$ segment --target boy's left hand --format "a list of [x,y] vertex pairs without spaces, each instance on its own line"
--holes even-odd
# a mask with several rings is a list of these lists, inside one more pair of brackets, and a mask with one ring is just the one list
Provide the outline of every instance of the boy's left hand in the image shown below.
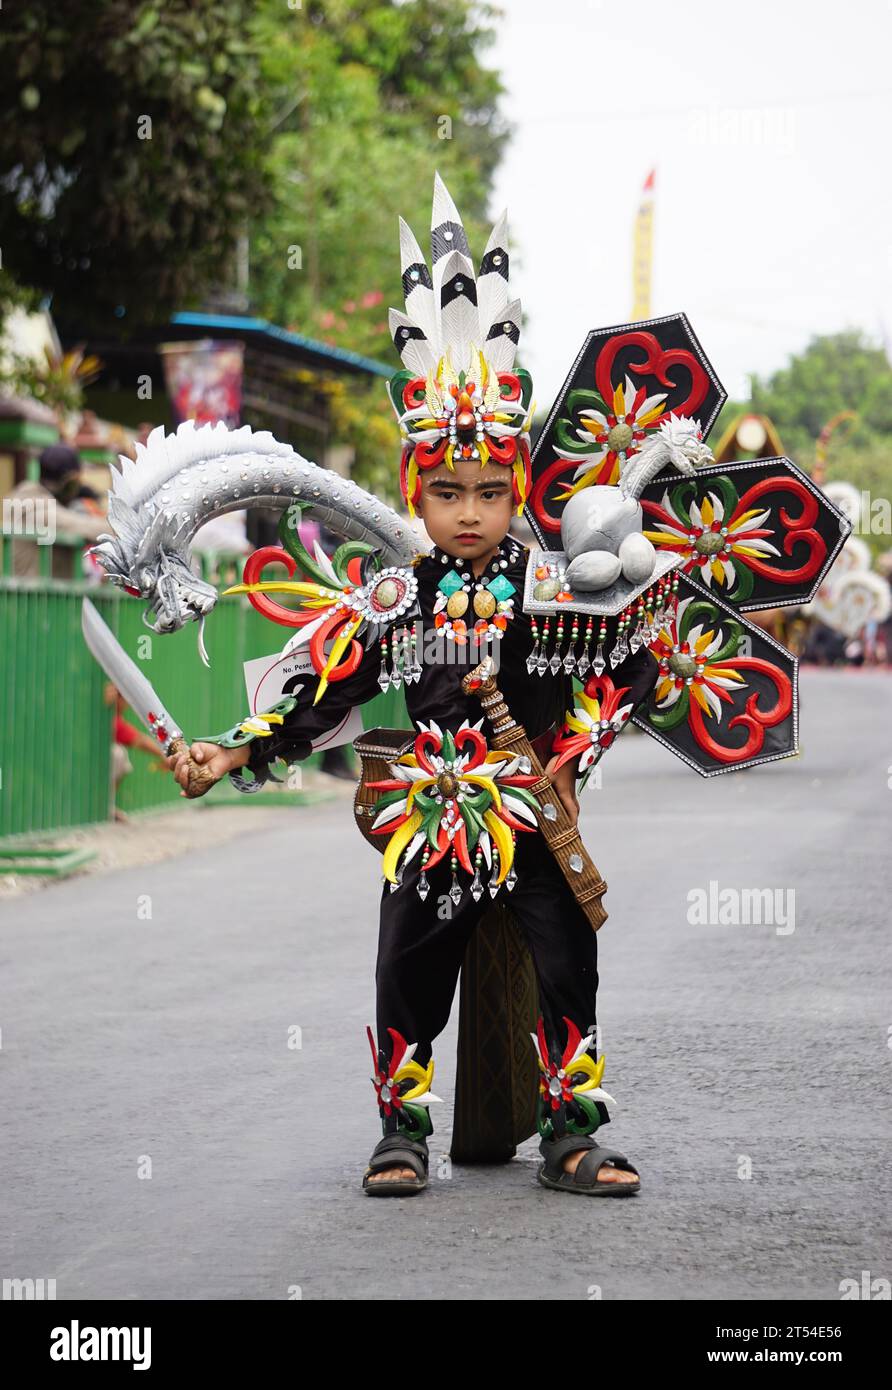
[[557,761],[557,756],[553,756],[544,769],[551,782],[573,825],[578,823],[579,804],[576,792],[576,760],[565,762],[555,773],[554,766]]

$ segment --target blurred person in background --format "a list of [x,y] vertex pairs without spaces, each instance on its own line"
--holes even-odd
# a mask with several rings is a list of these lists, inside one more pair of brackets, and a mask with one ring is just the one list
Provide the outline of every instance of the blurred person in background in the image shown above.
[[[875,641],[875,658],[878,664],[892,664],[892,611],[888,617],[878,625]],[[892,549],[880,553],[876,561],[876,570],[892,589]]]
[[[36,578],[40,576],[40,548],[56,535],[64,541],[91,544],[109,527],[104,516],[88,510],[78,500],[83,488],[80,458],[76,449],[65,443],[46,447],[39,456],[40,476],[38,481],[24,479],[3,498],[3,527],[5,534],[14,534],[12,572],[15,577]],[[54,579],[70,579],[83,577],[78,557],[82,553],[77,544],[52,544],[51,574]],[[46,542],[19,534],[27,527],[47,536]]]
[[[128,722],[123,716],[127,708],[125,699],[111,682],[107,682],[104,688],[104,701],[107,706],[114,705],[112,760],[112,776],[115,799],[120,784],[124,777],[134,770],[128,754],[128,749],[137,748],[149,754],[155,761],[157,770],[166,769],[166,762],[158,746],[149,735]],[[114,817],[116,821],[126,823],[129,818],[115,805]]]

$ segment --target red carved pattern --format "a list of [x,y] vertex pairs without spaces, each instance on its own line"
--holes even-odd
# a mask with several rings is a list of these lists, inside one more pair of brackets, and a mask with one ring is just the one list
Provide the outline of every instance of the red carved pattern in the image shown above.
[[[778,508],[778,519],[786,531],[783,546],[785,554],[789,557],[795,545],[803,543],[808,547],[808,559],[795,570],[781,570],[752,556],[736,556],[755,573],[767,579],[786,584],[792,584],[814,578],[827,557],[827,543],[813,527],[818,515],[818,501],[808,488],[798,479],[780,475],[759,480],[742,496],[728,523],[729,528],[739,516],[751,509],[758,500],[780,489],[793,494],[802,504],[802,510],[798,517],[792,517],[785,507]],[[745,545],[747,533],[742,533],[739,543]]]
[[691,352],[683,349],[663,349],[655,335],[644,331],[633,331],[610,338],[598,354],[595,369],[595,379],[598,390],[609,407],[612,403],[613,393],[611,375],[616,356],[626,346],[641,346],[645,351],[644,361],[631,363],[626,370],[640,375],[653,374],[661,385],[670,390],[676,385],[669,373],[674,368],[680,367],[688,371],[691,379],[688,395],[681,403],[672,406],[673,413],[680,415],[690,415],[703,403],[709,387],[709,378],[701,364]]
[[[681,367],[690,374],[690,388],[684,400],[671,408],[676,415],[691,415],[702,403],[709,389],[709,378],[702,365],[692,353],[683,349],[663,349],[655,335],[644,330],[611,336],[600,350],[595,363],[595,384],[608,409],[612,409],[614,386],[611,376],[616,357],[623,348],[630,346],[641,347],[645,354],[643,360],[629,364],[627,370],[631,373],[653,375],[662,386],[670,390],[676,385],[669,372]],[[560,516],[552,516],[547,509],[545,493],[548,488],[564,474],[576,467],[578,461],[558,459],[546,468],[534,485],[530,500],[531,507],[544,532],[553,534],[560,532]],[[596,484],[606,481],[613,467],[612,461],[605,461],[603,475],[595,478]]]
[[[745,761],[758,755],[763,746],[766,729],[776,726],[789,716],[792,709],[793,692],[791,679],[779,667],[763,658],[738,658],[722,662],[722,666],[737,670],[750,670],[760,672],[772,682],[777,692],[777,701],[768,709],[759,709],[760,691],[755,691],[748,697],[744,711],[730,719],[727,726],[728,732],[739,725],[748,730],[746,741],[740,748],[729,748],[717,743],[707,727],[703,709],[695,700],[691,700],[689,711],[689,724],[696,742],[705,752],[718,761],[727,764]],[[719,689],[718,693],[727,699],[727,693]]]
[[[319,610],[297,610],[286,607],[262,593],[249,593],[248,598],[254,608],[266,617],[280,625],[297,628],[321,617]],[[243,572],[243,583],[248,584],[260,583],[263,570],[270,563],[282,563],[286,568],[289,579],[293,577],[297,566],[293,556],[278,546],[266,546],[254,551],[246,560]],[[351,615],[341,611],[334,614],[313,633],[308,645],[312,662],[317,673],[321,674],[326,662],[324,643],[335,638]],[[329,682],[341,680],[355,673],[362,661],[363,647],[359,641],[352,638],[348,652],[339,664],[328,673]],[[361,563],[361,557],[353,557],[348,568],[359,582],[357,565]]]

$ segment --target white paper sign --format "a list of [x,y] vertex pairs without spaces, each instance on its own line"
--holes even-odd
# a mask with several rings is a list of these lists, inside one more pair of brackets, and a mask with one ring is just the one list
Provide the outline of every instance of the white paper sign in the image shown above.
[[[309,653],[305,648],[284,656],[277,653],[243,662],[249,710],[253,714],[261,714],[287,695],[294,695],[305,682],[302,677],[312,678],[315,673]],[[360,708],[355,707],[345,713],[338,725],[311,741],[313,750],[322,750],[350,743],[364,731]]]

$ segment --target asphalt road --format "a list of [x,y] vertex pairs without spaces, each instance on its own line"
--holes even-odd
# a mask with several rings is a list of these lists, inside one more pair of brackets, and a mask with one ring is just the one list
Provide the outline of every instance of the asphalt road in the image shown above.
[[[619,1102],[604,1136],[625,1151],[643,1175],[638,1198],[594,1201],[541,1189],[535,1139],[505,1167],[446,1169],[455,1051],[455,1017],[436,1047],[436,1094],[431,1188],[410,1200],[371,1201],[359,1189],[361,1173],[380,1132],[369,1075],[379,860],[356,834],[347,800],[282,812],[279,829],[259,831],[246,810],[242,840],[164,862],[71,881],[0,907],[0,1277],[55,1278],[57,1297],[192,1298],[455,1299],[839,1299],[842,1279],[892,1277],[890,1139],[890,975],[892,679],[879,674],[804,673],[801,758],[705,782],[649,739],[626,734],[604,761],[603,786],[584,793],[584,836],[609,881],[609,920],[599,935],[605,1087]],[[730,912],[745,888],[778,890],[776,923],[700,924],[691,894],[713,882]]]

